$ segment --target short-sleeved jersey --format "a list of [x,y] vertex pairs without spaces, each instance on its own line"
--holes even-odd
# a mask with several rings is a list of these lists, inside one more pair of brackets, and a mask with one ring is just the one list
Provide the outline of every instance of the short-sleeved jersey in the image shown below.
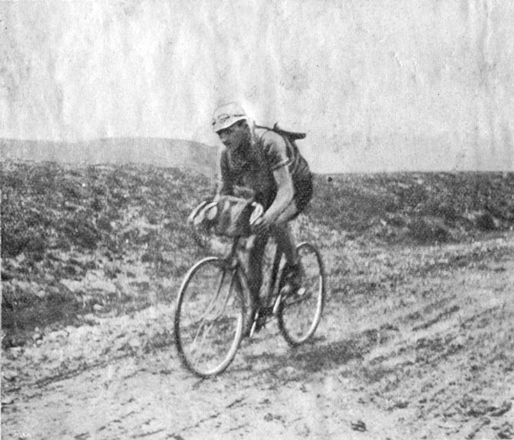
[[308,165],[298,151],[297,147],[291,143],[288,139],[269,129],[256,127],[250,148],[243,155],[237,151],[230,152],[226,149],[222,150],[220,162],[221,180],[221,194],[232,194],[235,186],[245,187],[254,191],[256,200],[267,209],[272,205],[277,193],[277,186],[273,174],[275,170],[287,166],[294,184],[310,179],[310,171]]

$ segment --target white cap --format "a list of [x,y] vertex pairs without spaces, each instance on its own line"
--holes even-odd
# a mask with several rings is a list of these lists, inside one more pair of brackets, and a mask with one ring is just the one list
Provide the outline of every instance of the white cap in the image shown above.
[[231,126],[237,122],[241,120],[247,120],[248,118],[243,108],[239,104],[232,102],[233,103],[226,104],[218,108],[214,113],[212,123],[213,129],[216,133],[222,130]]

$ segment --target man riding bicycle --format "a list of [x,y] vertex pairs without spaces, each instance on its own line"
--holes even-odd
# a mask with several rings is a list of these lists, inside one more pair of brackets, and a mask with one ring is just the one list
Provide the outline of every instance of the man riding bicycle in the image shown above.
[[227,195],[238,196],[238,188],[248,188],[256,201],[264,207],[264,215],[254,224],[253,232],[257,235],[249,254],[248,267],[249,286],[254,297],[258,300],[260,287],[262,282],[262,268],[261,263],[268,238],[272,234],[286,259],[285,274],[286,280],[292,290],[297,290],[301,284],[301,270],[296,249],[296,243],[290,227],[289,222],[295,218],[306,208],[312,197],[312,176],[307,163],[294,144],[294,139],[301,136],[275,129],[257,126],[246,114],[242,107],[234,102],[219,107],[215,112],[212,123],[213,129],[219,136],[224,147],[221,153],[220,164],[220,179],[216,197]]

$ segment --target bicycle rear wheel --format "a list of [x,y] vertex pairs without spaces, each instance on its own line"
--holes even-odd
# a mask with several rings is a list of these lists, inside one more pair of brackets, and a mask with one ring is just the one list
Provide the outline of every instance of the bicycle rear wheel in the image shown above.
[[238,285],[235,281],[234,271],[227,268],[223,261],[215,257],[210,257],[202,260],[192,267],[184,279],[178,296],[175,317],[175,343],[182,362],[185,367],[197,376],[205,378],[216,375],[224,371],[234,359],[242,337],[244,310],[243,299]]
[[304,273],[302,284],[304,290],[301,295],[293,294],[282,299],[278,314],[278,322],[279,328],[283,336],[288,343],[293,346],[297,346],[307,341],[314,334],[321,319],[325,298],[325,285],[326,283],[323,264],[319,251],[312,245],[308,243],[302,243],[297,248],[298,255],[301,261]]

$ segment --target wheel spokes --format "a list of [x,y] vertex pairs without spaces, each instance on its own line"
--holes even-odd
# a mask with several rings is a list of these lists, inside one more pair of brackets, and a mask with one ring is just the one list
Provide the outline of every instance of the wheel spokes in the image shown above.
[[218,259],[212,258],[198,263],[187,275],[180,292],[175,321],[175,339],[179,353],[186,367],[198,375],[204,377],[217,374],[225,369],[234,357],[241,337],[242,330],[243,306],[240,300],[240,294],[234,282],[234,272],[226,269]]
[[311,337],[314,333],[321,317],[321,312],[323,304],[324,286],[323,269],[319,254],[313,246],[307,244],[303,244],[298,247],[299,256],[303,267],[302,286],[305,290],[304,294],[293,293],[284,299],[279,319],[279,325],[282,333],[287,341],[292,345],[297,345],[304,342]]

